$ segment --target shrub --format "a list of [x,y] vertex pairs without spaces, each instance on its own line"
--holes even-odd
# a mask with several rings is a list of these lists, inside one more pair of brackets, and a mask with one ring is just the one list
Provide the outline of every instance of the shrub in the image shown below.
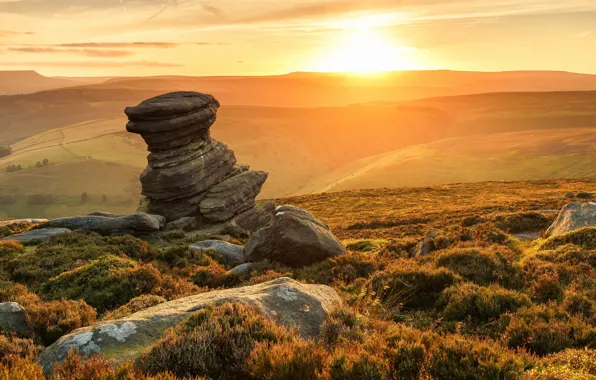
[[545,355],[562,351],[568,348],[589,347],[596,343],[596,328],[577,316],[572,316],[561,310],[542,305],[518,310],[515,314],[503,316],[502,324],[506,327],[503,339],[510,348],[523,347],[539,355]]
[[502,252],[502,246],[498,250],[488,248],[484,249],[457,248],[441,252],[436,258],[436,265],[440,267],[444,267],[479,285],[487,285],[496,282],[508,288],[520,286],[519,274],[521,269],[512,263],[513,252],[509,251]]
[[0,158],[6,157],[11,155],[12,153],[12,148],[9,146],[0,146]]
[[132,299],[126,304],[115,310],[106,314],[103,318],[105,320],[110,320],[123,318],[137,312],[162,303],[168,301],[163,297],[155,295],[142,295]]
[[8,224],[10,225],[0,227],[0,238],[7,237],[28,231],[32,226],[31,224],[25,223],[15,223],[11,224]]
[[564,292],[564,283],[569,281],[569,278],[565,279],[560,276],[561,271],[566,271],[569,267],[558,265],[532,258],[528,260],[524,263],[523,270],[525,286],[529,291],[533,299],[540,302],[546,302],[552,300],[561,300]]
[[486,245],[488,243],[489,245],[496,244],[506,244],[509,240],[509,236],[503,232],[498,228],[491,223],[484,223],[478,225],[474,227],[472,231],[472,238],[482,245]]
[[571,244],[587,249],[596,249],[596,227],[587,227],[579,229],[567,233],[551,237],[546,240],[539,246],[539,250],[543,250],[554,249],[562,245]]
[[372,252],[377,250],[381,248],[387,242],[383,240],[359,240],[346,245],[346,248],[352,251],[363,252]]
[[26,306],[27,319],[29,324],[37,335],[41,338],[42,342],[47,346],[53,343],[61,337],[76,329],[90,325],[95,322],[97,314],[96,311],[82,300],[73,301],[62,300],[56,301],[30,304]]
[[332,312],[321,326],[320,337],[323,342],[330,347],[334,347],[340,344],[351,342],[363,342],[367,329],[369,328],[367,318],[347,307],[342,307]]
[[386,379],[389,371],[387,362],[383,357],[364,351],[357,352],[345,350],[334,355],[329,366],[329,376],[331,380],[381,380]]
[[188,281],[184,278],[171,276],[172,275],[163,275],[161,282],[152,290],[152,294],[163,297],[167,300],[172,300],[206,291],[204,288],[200,288]]
[[25,253],[25,250],[22,244],[18,242],[9,240],[7,241],[0,241],[0,259],[14,256]]
[[16,357],[23,358],[28,358],[35,360],[43,348],[37,345],[30,339],[23,339],[13,336],[0,335],[0,363],[13,359]]
[[521,377],[526,364],[521,356],[516,357],[513,353],[486,342],[468,340],[452,337],[448,337],[439,341],[432,349],[429,366],[431,377],[439,379],[513,379]]
[[427,356],[425,346],[420,343],[410,343],[400,342],[393,350],[389,351],[389,378],[394,379],[419,379],[427,366]]
[[0,379],[13,380],[46,380],[41,367],[31,359],[27,358],[16,358],[5,363],[0,362]]
[[448,320],[463,320],[470,317],[478,321],[488,321],[492,319],[498,318],[501,314],[514,311],[523,306],[527,306],[531,305],[530,299],[525,295],[515,291],[504,289],[494,285],[487,287],[483,287],[469,283],[464,283],[449,288],[445,290],[439,302],[445,306],[443,314]]
[[516,233],[528,231],[538,231],[547,228],[552,223],[552,219],[538,212],[519,212],[517,213],[503,214],[494,216],[492,220],[496,227],[508,233]]
[[349,252],[348,254],[337,256],[317,264],[298,270],[295,277],[314,283],[330,284],[334,281],[352,282],[358,278],[367,278],[373,273],[377,271],[381,268],[382,264],[375,255],[358,252]]
[[210,306],[192,316],[174,328],[167,330],[163,338],[156,342],[140,361],[140,366],[146,373],[153,374],[165,371],[171,371],[178,377],[204,376],[215,379],[234,378],[247,378],[251,374],[248,362],[251,352],[257,343],[262,342],[276,343],[296,339],[296,333],[270,320],[253,307],[239,304],[226,304],[216,307]]
[[326,361],[328,353],[312,341],[300,341],[290,342],[286,341],[273,344],[266,342],[258,343],[253,350],[250,356],[249,365],[252,377],[256,379],[281,380],[313,380],[320,379],[325,369]]
[[526,373],[526,379],[570,380],[579,380],[596,378],[596,350],[592,349],[568,349],[562,352],[548,356],[542,359],[538,366]]
[[584,317],[589,318],[596,314],[596,304],[594,300],[583,294],[570,290],[566,292],[564,301],[563,306],[568,313],[572,315],[580,315]]
[[61,274],[45,283],[42,288],[42,292],[50,299],[58,299],[62,298],[73,299],[81,298],[100,312],[113,309],[127,303],[133,298],[150,292],[161,281],[161,275],[151,264],[139,265],[130,259],[111,255],[107,255],[90,262],[79,268]]
[[80,267],[90,260],[95,260],[106,254],[124,254],[134,258],[145,255],[148,250],[148,244],[131,236],[121,237],[102,237],[96,234],[75,232],[75,233],[53,237],[37,247],[34,253],[18,257],[4,264],[0,263],[10,275],[12,280],[30,285],[35,290],[39,289],[40,285],[50,279],[75,268]]
[[191,277],[192,282],[198,286],[203,287],[215,288],[219,287],[223,285],[226,278],[227,271],[225,267],[209,257],[207,257],[208,265],[199,267],[195,273]]
[[365,289],[363,302],[372,306],[378,306],[382,311],[391,313],[402,308],[433,308],[442,291],[460,281],[460,277],[452,272],[442,268],[436,268],[430,265],[422,265],[412,260],[398,262],[395,266],[384,271],[375,273],[368,282]]
[[59,379],[78,380],[97,379],[115,374],[115,364],[113,361],[101,356],[96,355],[84,358],[78,355],[77,350],[71,349],[63,362],[55,365],[53,376]]

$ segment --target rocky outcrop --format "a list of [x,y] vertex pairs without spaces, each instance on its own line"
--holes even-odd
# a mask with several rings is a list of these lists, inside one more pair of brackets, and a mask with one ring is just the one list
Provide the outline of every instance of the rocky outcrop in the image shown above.
[[6,302],[4,303],[0,303],[0,332],[2,330],[19,334],[27,334],[31,329],[27,322],[27,318],[25,310],[21,305],[15,302]]
[[303,337],[313,337],[317,335],[321,325],[332,310],[341,305],[341,299],[333,289],[327,286],[303,284],[288,278],[280,278],[272,281],[252,286],[215,291],[196,295],[160,304],[118,320],[101,322],[93,326],[79,329],[61,338],[40,355],[38,362],[47,374],[51,373],[54,364],[62,362],[70,349],[77,349],[81,355],[101,354],[117,361],[133,360],[139,357],[142,351],[158,339],[166,329],[174,326],[192,314],[209,305],[236,302],[248,304],[258,308],[267,316],[273,318],[287,326],[297,328]]
[[164,222],[161,217],[156,217],[143,213],[137,213],[135,214],[116,217],[108,216],[79,216],[60,218],[51,220],[38,226],[39,229],[56,228],[63,228],[73,230],[83,230],[95,232],[100,234],[113,236],[130,234],[133,235],[145,235],[160,230]]
[[267,172],[247,171],[230,178],[209,189],[204,198],[200,203],[200,212],[206,219],[216,222],[226,221],[241,213],[255,207],[255,200],[267,178]]
[[320,221],[308,212],[292,206],[278,206],[272,222],[268,227],[258,230],[244,248],[245,260],[251,262],[266,260],[274,261],[294,267],[306,266],[333,257],[347,253],[346,249],[341,243],[331,232],[326,224]]
[[206,251],[210,250],[214,252],[215,255],[222,257],[228,261],[233,264],[240,264],[245,262],[244,258],[243,247],[223,241],[217,240],[207,240],[199,242],[193,244],[189,247],[191,251]]
[[250,171],[248,166],[236,165],[236,158],[233,151],[224,144],[215,140],[210,137],[210,128],[214,124],[220,104],[213,96],[194,92],[174,92],[146,100],[135,107],[129,107],[125,111],[129,118],[127,131],[141,135],[149,147],[148,165],[141,176],[142,192],[145,197],[139,210],[146,213],[164,215],[169,223],[188,225],[189,219],[177,223],[182,218],[195,217],[197,222],[196,228],[206,228],[211,224],[226,223],[241,215],[249,213],[243,220],[248,220],[252,231],[264,225],[257,222],[268,219],[262,216],[262,212],[254,211],[255,200],[268,176],[263,172]]
[[22,233],[9,236],[5,238],[0,239],[0,241],[4,241],[11,240],[16,241],[22,243],[31,243],[37,241],[42,241],[47,240],[54,236],[64,235],[71,232],[71,230],[67,228],[46,228],[44,229],[36,229],[32,230]]
[[556,236],[585,227],[596,227],[596,203],[594,202],[585,203],[579,202],[576,202],[565,205],[556,219],[546,232],[544,237]]

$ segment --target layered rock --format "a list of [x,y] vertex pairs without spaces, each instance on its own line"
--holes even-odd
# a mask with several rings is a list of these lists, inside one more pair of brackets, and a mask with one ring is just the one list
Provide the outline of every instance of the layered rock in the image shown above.
[[272,222],[268,227],[258,230],[244,248],[244,254],[246,261],[252,262],[264,260],[275,261],[293,267],[299,267],[309,265],[333,257],[347,253],[346,249],[342,244],[331,232],[328,226],[306,211],[292,206],[279,206]]
[[42,229],[36,229],[28,231],[18,234],[12,235],[8,237],[0,239],[0,241],[5,241],[10,240],[19,242],[24,244],[47,240],[54,236],[64,235],[71,232],[71,230],[67,228],[46,228]]
[[139,357],[143,351],[159,338],[166,329],[174,326],[194,313],[209,305],[217,305],[228,302],[236,302],[255,306],[265,315],[287,326],[298,329],[302,337],[315,337],[319,333],[320,327],[330,313],[343,302],[333,288],[323,285],[302,284],[289,278],[280,278],[275,280],[251,286],[214,291],[195,295],[160,304],[117,320],[100,322],[96,325],[79,329],[61,338],[44,351],[40,356],[38,362],[43,368],[45,373],[49,375],[55,364],[64,361],[70,349],[76,349],[83,356],[101,354],[117,361],[133,360]]
[[40,225],[36,228],[42,229],[42,233],[46,229],[56,229],[83,230],[95,232],[104,235],[113,235],[113,236],[130,234],[133,235],[143,235],[152,233],[160,230],[163,226],[165,222],[161,216],[149,215],[145,213],[136,213],[136,214],[120,216],[77,216],[54,219]]
[[[227,223],[245,214],[241,221],[253,230],[271,221],[272,213],[267,217],[262,210],[255,210],[255,200],[268,176],[263,172],[250,171],[248,166],[236,165],[236,156],[225,144],[210,138],[210,127],[214,124],[220,104],[213,96],[194,92],[174,92],[146,100],[135,107],[129,107],[125,111],[129,118],[127,130],[132,133],[140,134],[148,145],[149,154],[147,167],[141,175],[142,192],[145,197],[139,211],[165,216],[168,222],[172,223],[182,218],[191,217],[197,218],[197,227],[205,227],[212,224]],[[186,226],[194,224],[186,219],[183,224]]]

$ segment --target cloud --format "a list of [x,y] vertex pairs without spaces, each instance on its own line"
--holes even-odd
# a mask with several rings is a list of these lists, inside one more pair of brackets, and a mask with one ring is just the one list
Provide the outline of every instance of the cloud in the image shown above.
[[31,35],[35,35],[35,33],[33,32],[26,32],[7,30],[0,30],[0,36],[14,36]]
[[8,49],[9,51],[27,53],[44,54],[75,54],[87,56],[92,57],[106,57],[110,58],[130,56],[134,54],[133,52],[122,50],[114,50],[92,49],[62,49],[58,48],[38,47],[14,47]]
[[49,61],[39,62],[17,61],[0,61],[0,67],[76,67],[99,68],[137,67],[156,68],[169,68],[182,67],[186,65],[174,63],[153,61]]
[[99,49],[108,48],[112,49],[117,48],[173,48],[185,45],[212,46],[221,46],[226,44],[215,42],[195,42],[191,43],[173,42],[85,42],[81,43],[69,43],[55,44],[50,46],[60,47],[81,48],[95,48]]

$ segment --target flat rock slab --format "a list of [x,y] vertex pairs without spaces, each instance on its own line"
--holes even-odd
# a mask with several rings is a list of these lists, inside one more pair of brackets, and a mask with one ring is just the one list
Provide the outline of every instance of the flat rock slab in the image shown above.
[[545,235],[547,237],[556,236],[582,228],[587,227],[596,227],[596,202],[582,203],[584,202],[576,202],[565,205],[554,222],[548,229]]
[[47,228],[45,229],[37,229],[14,235],[4,238],[0,239],[0,241],[6,241],[10,240],[15,241],[22,243],[27,243],[35,241],[42,241],[47,240],[52,237],[66,234],[73,232],[67,228]]
[[7,302],[3,303],[0,303],[0,331],[3,330],[10,332],[19,333],[25,333],[30,332],[31,329],[27,322],[27,319],[25,309],[19,304],[15,302]]
[[123,235],[127,234],[140,235],[151,233],[160,230],[163,221],[144,213],[137,213],[135,214],[118,217],[94,216],[78,216],[54,219],[42,224],[38,226],[39,229],[56,228],[64,228],[72,230],[83,230],[95,232],[104,235]]
[[9,225],[18,224],[29,224],[38,225],[44,223],[48,221],[47,219],[15,219],[13,220],[0,220],[0,227],[9,226]]
[[213,250],[216,255],[223,257],[227,260],[234,264],[240,264],[245,262],[244,255],[244,248],[241,246],[229,243],[224,241],[214,240],[207,240],[192,244],[189,248],[193,251],[202,251]]
[[303,337],[314,337],[319,333],[320,327],[330,313],[342,303],[341,299],[334,289],[324,285],[303,284],[289,278],[281,278],[253,286],[214,291],[183,298],[158,305],[133,314],[127,317],[112,321],[104,321],[92,326],[79,329],[61,338],[49,347],[40,355],[38,362],[47,374],[51,373],[56,362],[61,363],[66,357],[70,349],[77,349],[82,356],[100,354],[117,361],[135,360],[154,342],[161,337],[166,329],[174,326],[192,314],[210,305],[217,305],[229,302],[237,302],[255,306],[265,315],[287,326],[297,328]]

